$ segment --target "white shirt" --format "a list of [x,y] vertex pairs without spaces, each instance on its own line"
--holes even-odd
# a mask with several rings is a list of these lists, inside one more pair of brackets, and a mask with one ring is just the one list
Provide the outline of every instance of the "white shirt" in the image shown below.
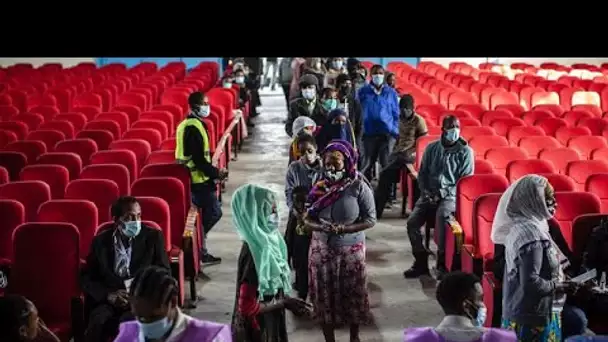
[[486,330],[485,328],[481,328],[475,327],[469,318],[464,316],[450,315],[446,315],[440,324],[434,330],[447,340],[458,342],[466,342],[478,340]]

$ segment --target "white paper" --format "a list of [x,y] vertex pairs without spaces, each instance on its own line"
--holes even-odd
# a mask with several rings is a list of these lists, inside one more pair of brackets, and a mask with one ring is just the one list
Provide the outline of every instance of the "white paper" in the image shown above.
[[570,279],[571,281],[579,283],[584,283],[597,277],[597,273],[596,269],[592,269],[592,270],[582,274],[576,277]]
[[130,287],[133,280],[133,278],[129,278],[131,279],[124,280],[124,284],[127,291],[128,292],[130,291]]

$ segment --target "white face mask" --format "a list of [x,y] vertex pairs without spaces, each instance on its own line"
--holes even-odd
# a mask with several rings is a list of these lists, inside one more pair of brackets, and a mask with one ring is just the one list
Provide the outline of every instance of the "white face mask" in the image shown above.
[[201,105],[199,111],[199,115],[204,118],[208,117],[210,114],[210,106],[208,105]]
[[243,76],[238,76],[235,78],[235,82],[240,85],[241,84],[243,84],[245,80],[245,77]]

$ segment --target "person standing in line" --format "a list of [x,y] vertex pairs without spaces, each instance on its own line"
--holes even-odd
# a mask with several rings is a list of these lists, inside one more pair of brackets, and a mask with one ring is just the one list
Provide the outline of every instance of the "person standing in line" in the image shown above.
[[[278,72],[278,57],[266,57],[266,62],[264,68],[264,81],[265,86],[270,86],[272,91],[274,91],[276,87],[276,82],[275,84],[277,74]],[[272,72],[269,77],[270,68],[272,68]]]
[[456,185],[459,180],[474,173],[474,153],[465,140],[460,137],[460,123],[455,116],[449,115],[444,118],[442,125],[442,135],[440,139],[433,142],[425,149],[418,174],[418,183],[421,195],[417,202],[407,222],[407,230],[415,260],[413,266],[404,272],[404,278],[416,278],[423,275],[429,275],[428,260],[428,252],[423,243],[421,228],[426,223],[429,216],[435,214],[435,228],[438,233],[437,260],[437,276],[440,281],[446,272],[445,259],[445,232],[447,220],[455,212]]
[[[399,181],[400,172],[404,169],[406,164],[415,162],[415,150],[416,140],[422,136],[426,135],[428,131],[424,118],[414,112],[414,99],[410,94],[405,94],[401,99],[399,103],[400,111],[399,134],[399,139],[394,151],[390,156],[388,165],[381,171],[378,184],[375,193],[377,217],[381,218],[386,205],[389,199],[391,186]],[[407,191],[407,189],[402,189],[402,191]]]
[[300,138],[308,135],[309,136],[313,137],[315,133],[317,127],[315,122],[309,117],[305,116],[301,116],[295,119],[292,126],[293,137],[292,142],[290,147],[289,156],[289,160],[288,165],[295,161],[299,160],[301,156],[298,145]]
[[257,108],[262,105],[260,97],[259,92],[261,86],[261,82],[263,67],[263,63],[262,58],[258,57],[249,58],[245,57],[243,60],[249,71],[248,75],[250,82],[251,87],[250,90],[251,97],[250,106],[250,116],[253,118],[258,116]]
[[399,111],[398,96],[395,90],[384,83],[384,68],[380,65],[374,65],[371,70],[372,76],[372,82],[364,86],[360,89],[357,97],[361,104],[362,108],[364,124],[363,142],[364,158],[362,172],[368,179],[372,180],[371,173],[372,169],[378,160],[383,169],[388,165],[388,158],[399,134]]
[[483,327],[486,320],[487,310],[483,301],[483,290],[480,280],[476,275],[457,271],[447,274],[439,284],[436,291],[436,298],[443,310],[445,315],[440,324],[434,328],[407,328],[404,333],[404,342],[512,342],[516,342],[517,338],[513,332],[494,328],[487,329]]
[[328,64],[328,69],[325,78],[324,83],[324,87],[336,87],[335,83],[338,76],[342,74],[346,74],[346,69],[344,66],[344,59],[341,57],[331,57]]
[[[202,119],[210,116],[210,106],[208,97],[199,91],[190,95],[188,100],[191,108],[190,114],[177,126],[175,158],[177,162],[182,164],[190,170],[191,182],[192,202],[201,212],[203,232],[198,232],[204,236],[206,246],[206,236],[213,227],[222,217],[222,210],[216,194],[217,189],[216,182],[227,178],[229,172],[225,169],[219,169],[212,165],[208,131]],[[202,246],[200,259],[202,263],[213,264],[220,263],[221,259],[208,253],[207,248]]]
[[324,83],[325,79],[325,75],[327,71],[325,67],[322,62],[321,58],[316,57],[314,58],[307,58],[305,63],[303,67],[302,75],[307,75],[305,74],[311,75],[317,78],[317,91],[320,92],[321,88]]
[[289,114],[288,118],[285,124],[285,132],[291,137],[293,137],[292,124],[298,117],[305,116],[309,117],[314,120],[317,126],[323,126],[327,119],[327,111],[323,106],[317,94],[318,80],[314,75],[303,75],[300,79],[300,83],[301,97],[297,98],[290,103]]
[[359,163],[358,168],[361,168],[361,159],[363,159],[362,138],[363,125],[361,104],[355,95],[353,84],[351,77],[347,74],[341,74],[337,76],[335,86],[338,92],[339,107],[345,110],[348,114],[349,118],[355,137],[355,142],[354,144],[359,155]]
[[294,59],[293,57],[283,57],[280,63],[278,68],[279,78],[280,83],[285,97],[286,105],[289,106],[289,95],[291,83],[293,78],[293,74],[292,63]]
[[293,76],[292,81],[290,87],[289,97],[290,101],[291,101],[300,96],[300,91],[299,87],[300,83],[300,77],[302,76],[303,66],[306,61],[306,59],[302,57],[295,57],[292,62],[292,70]]

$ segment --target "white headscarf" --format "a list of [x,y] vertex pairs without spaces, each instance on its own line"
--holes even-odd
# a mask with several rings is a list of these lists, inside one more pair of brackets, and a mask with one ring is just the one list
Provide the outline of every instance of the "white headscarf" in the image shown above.
[[552,241],[547,222],[552,216],[547,207],[545,196],[545,189],[548,183],[547,179],[538,175],[531,174],[521,178],[510,186],[501,197],[493,222],[491,235],[492,241],[496,244],[501,244],[505,246],[505,259],[508,272],[515,267],[514,262],[520,248],[533,241]]
[[316,128],[316,124],[314,120],[313,120],[309,117],[305,116],[301,116],[297,118],[293,121],[292,128],[292,132],[294,137],[297,137],[302,130],[306,127],[311,127]]

